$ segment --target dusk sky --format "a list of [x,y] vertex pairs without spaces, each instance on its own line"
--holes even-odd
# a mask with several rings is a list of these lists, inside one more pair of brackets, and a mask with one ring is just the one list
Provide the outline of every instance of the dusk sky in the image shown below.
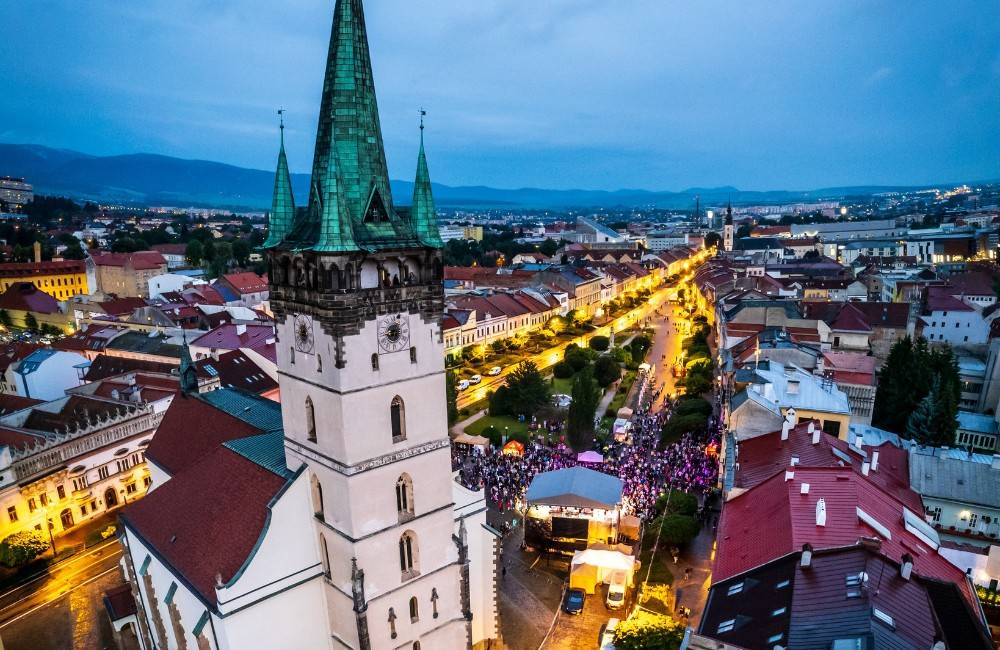
[[[418,107],[428,109],[427,148],[432,178],[442,184],[558,188],[679,190],[693,186],[733,185],[742,189],[805,189],[854,184],[911,184],[1000,178],[1000,1],[876,1],[462,0],[367,0],[366,13],[383,128],[392,178],[412,179],[416,162]],[[100,154],[150,152],[272,170],[277,152],[277,107],[287,108],[287,151],[293,171],[309,172],[334,0],[141,0],[137,1],[9,0],[0,4],[0,90],[0,142],[34,143]]]

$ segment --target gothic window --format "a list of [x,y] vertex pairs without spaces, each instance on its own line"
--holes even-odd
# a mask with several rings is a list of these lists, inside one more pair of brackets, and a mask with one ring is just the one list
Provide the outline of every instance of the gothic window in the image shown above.
[[322,373],[323,370],[322,365],[322,357],[319,355],[317,355],[317,372]]
[[307,437],[308,441],[313,442],[317,442],[317,435],[314,409],[311,397],[307,397],[305,404],[306,417]]
[[321,520],[325,519],[322,487],[317,477],[314,474],[311,481],[312,485],[314,512],[315,516]]
[[407,530],[399,539],[399,558],[402,577],[405,580],[409,579],[418,575],[419,568],[418,559],[418,550],[415,532]]
[[294,347],[289,347],[290,353],[290,363],[293,364],[295,363],[295,354]]
[[421,646],[419,641],[414,641],[413,643],[412,650],[421,650]]
[[410,347],[410,362],[413,364],[417,363],[417,354],[416,347]]
[[402,399],[398,395],[391,401],[390,413],[392,436],[393,442],[399,442],[405,439],[406,435],[405,426],[405,411]]
[[409,601],[409,611],[410,615],[411,623],[417,623],[419,619],[418,602],[416,597],[412,597]]
[[373,353],[371,356],[371,363],[373,371],[379,371],[379,358],[377,353]]
[[331,575],[330,568],[330,563],[327,543],[324,535],[320,533],[321,558],[324,574],[328,579]]
[[408,474],[404,473],[398,479],[396,485],[396,493],[397,511],[400,522],[414,517],[413,488],[412,479]]

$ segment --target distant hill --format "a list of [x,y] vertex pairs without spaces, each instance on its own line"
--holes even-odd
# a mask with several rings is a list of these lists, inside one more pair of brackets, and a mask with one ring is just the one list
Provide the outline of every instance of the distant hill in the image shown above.
[[[270,206],[274,171],[254,170],[210,161],[188,160],[153,154],[137,154],[114,156],[95,156],[73,151],[38,146],[0,143],[0,175],[23,176],[34,185],[37,193],[62,195],[87,200],[155,205],[264,209]],[[692,208],[696,194],[704,205],[721,204],[731,198],[734,203],[782,203],[864,195],[918,188],[896,187],[867,187],[833,188],[808,191],[742,191],[732,187],[692,188],[680,192],[635,190],[599,191],[592,190],[500,189],[482,186],[456,187],[434,184],[433,191],[438,206],[449,208],[465,207],[556,208],[582,207],[627,208],[654,207],[671,209]],[[409,204],[413,189],[412,182],[392,181],[393,197],[399,205]],[[309,175],[293,173],[292,182],[299,205],[306,202]]]

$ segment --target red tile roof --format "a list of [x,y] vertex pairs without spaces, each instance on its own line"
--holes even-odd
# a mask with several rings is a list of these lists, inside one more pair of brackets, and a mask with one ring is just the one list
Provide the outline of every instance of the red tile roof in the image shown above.
[[60,313],[58,301],[50,295],[36,288],[33,284],[26,282],[12,283],[5,292],[0,295],[0,309],[22,311],[46,314]]
[[[821,431],[818,445],[812,445],[812,434],[808,433],[808,421],[794,427],[789,433],[789,440],[781,441],[781,430],[739,442],[739,469],[735,477],[735,486],[750,490],[775,475],[791,468],[791,457],[798,457],[798,468],[835,468],[849,465],[841,457],[834,454],[833,450],[837,449],[850,458],[849,466],[861,474],[864,459],[859,452],[845,441]],[[919,495],[910,488],[908,456],[907,451],[886,443],[876,448],[863,447],[869,461],[874,449],[879,451],[878,469],[869,472],[868,479],[895,495],[910,508],[922,513],[922,502]]]
[[161,373],[169,373],[177,369],[177,364],[164,363],[103,354],[99,354],[91,363],[84,378],[87,383],[138,370]]
[[981,271],[969,271],[969,272],[953,275],[947,279],[947,283],[951,290],[952,295],[996,296],[996,294],[993,288],[993,279],[988,273]]
[[144,299],[139,297],[128,297],[118,298],[95,303],[107,314],[117,316],[125,316],[130,315],[136,310],[147,306],[148,302]]
[[255,394],[261,394],[276,389],[279,385],[269,375],[240,350],[235,350],[219,355],[218,360],[211,357],[197,361],[195,365],[198,376],[203,379],[218,378],[222,387],[229,387]]
[[28,397],[23,397],[18,395],[6,394],[0,394],[0,415],[4,415],[9,413],[27,408],[42,403],[42,400],[33,399]]
[[131,253],[95,253],[91,256],[94,262],[98,266],[130,267],[136,270],[151,270],[166,266],[166,261],[159,252],[153,250],[151,251],[142,251]]
[[166,244],[157,244],[150,247],[155,251],[165,255],[186,255],[186,244],[182,243],[170,243]]
[[120,515],[125,525],[147,544],[209,604],[215,604],[216,573],[224,582],[233,578],[251,554],[264,529],[271,501],[286,484],[285,479],[227,448],[219,446],[199,457],[182,472],[140,500],[128,505]]
[[[965,581],[963,572],[903,526],[904,502],[851,468],[796,468],[792,480],[786,480],[786,473],[780,473],[725,503],[718,529],[718,545],[712,580],[720,581],[747,571],[786,554],[800,550],[807,542],[817,550],[853,545],[863,538],[880,537],[882,554],[897,561],[907,552],[914,558],[914,571],[921,576],[957,584],[970,603],[975,603],[975,596]],[[886,538],[859,517],[858,509],[890,532],[890,538]],[[822,526],[816,524],[817,501],[824,498],[826,509],[826,525]],[[804,483],[810,486],[807,495],[800,492]],[[913,513],[922,520],[922,509]]]
[[838,351],[828,351],[823,354],[826,368],[826,373],[836,381],[840,382],[870,386],[875,385],[876,365],[876,359],[863,353]]
[[927,288],[926,308],[928,312],[943,311],[973,311],[975,309],[952,295],[952,288],[933,286]]
[[[226,324],[218,327],[192,341],[190,345],[206,348],[225,350],[233,350],[241,348],[248,348],[255,349],[267,345],[270,340],[275,338],[274,328],[269,325],[255,325],[251,324],[245,325]],[[242,334],[238,333],[239,328],[245,328]]]
[[44,261],[39,263],[10,263],[0,264],[0,278],[21,277],[29,277],[75,273],[86,273],[85,263],[81,261]]
[[249,293],[258,293],[268,291],[268,279],[251,272],[237,273],[227,274],[222,277],[233,289],[242,294]]
[[[228,441],[262,433],[260,429],[219,409],[196,397],[180,393],[170,404],[146,452],[147,457],[168,473],[173,475],[194,464],[213,450]],[[192,427],[192,423],[197,423],[198,427]]]

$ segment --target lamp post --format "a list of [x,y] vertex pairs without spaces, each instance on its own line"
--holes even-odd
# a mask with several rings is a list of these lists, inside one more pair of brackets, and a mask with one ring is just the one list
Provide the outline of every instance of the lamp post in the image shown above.
[[45,505],[43,508],[43,515],[53,554],[54,558],[57,551],[52,530],[54,525],[49,517],[49,506]]

